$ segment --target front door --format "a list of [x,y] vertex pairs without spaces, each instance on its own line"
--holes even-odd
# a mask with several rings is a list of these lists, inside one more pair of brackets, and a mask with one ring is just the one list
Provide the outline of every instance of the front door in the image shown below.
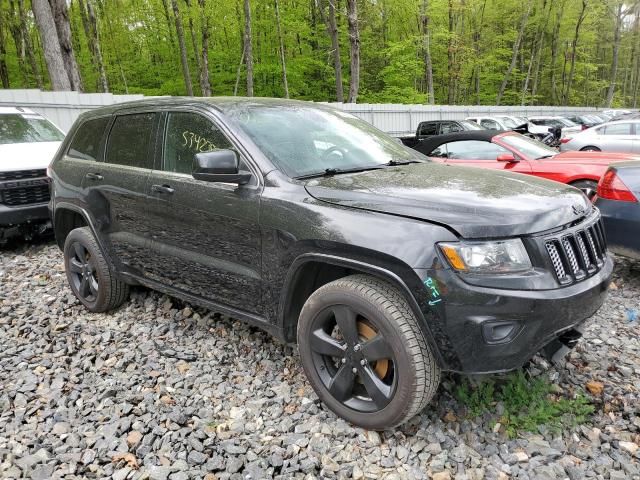
[[600,127],[598,130],[599,141],[602,151],[609,152],[625,152],[632,153],[634,149],[634,143],[637,142],[637,138],[634,134],[633,125],[632,123],[613,123]]
[[257,176],[247,185],[207,182],[192,177],[195,153],[220,149],[233,148],[232,144],[217,127],[211,118],[199,113],[183,111],[165,113],[163,153],[150,177],[149,193],[154,199],[150,211],[150,219],[155,226],[152,238],[152,249],[159,260],[148,274],[153,279],[169,286],[214,302],[254,313],[261,312],[261,240],[259,224],[259,194],[261,189]]

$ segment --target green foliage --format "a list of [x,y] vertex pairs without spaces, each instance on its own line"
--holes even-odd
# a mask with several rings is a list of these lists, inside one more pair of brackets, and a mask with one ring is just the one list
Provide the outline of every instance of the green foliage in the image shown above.
[[[616,3],[622,0],[590,0],[578,37],[573,78],[569,84],[573,40],[582,2],[534,0],[514,67],[501,103],[602,105],[611,79]],[[115,93],[136,92],[152,95],[183,95],[185,91],[171,0],[74,0],[68,3],[73,46],[87,92],[101,91],[99,72],[91,49],[80,5],[89,2],[94,6],[109,90]],[[436,103],[493,104],[511,61],[521,19],[528,3],[511,0],[428,0],[430,50]],[[424,39],[420,14],[426,0],[357,0],[361,43],[360,102],[426,103],[428,88],[425,72]],[[322,101],[335,101],[335,77],[330,39],[317,0],[279,0],[289,91],[294,98]],[[209,74],[214,95],[232,95],[243,49],[244,12],[241,0],[207,0],[204,13],[198,0],[177,0],[183,25],[190,73],[195,93],[200,94],[201,27],[207,17],[211,26],[209,42]],[[255,95],[280,97],[284,94],[273,0],[251,0],[255,80]],[[638,103],[640,71],[640,1],[624,2],[625,7],[635,8],[623,21],[614,104],[632,106]],[[0,45],[11,88],[37,88],[36,78],[25,55],[15,0],[0,0]],[[350,57],[345,0],[335,0],[345,92],[350,82]],[[40,38],[28,0],[24,0],[27,16],[26,34],[33,45],[36,63],[48,83]],[[237,93],[246,94],[246,68],[241,67]]]
[[[505,428],[508,436],[515,437],[519,431],[537,431],[539,426],[544,425],[552,431],[557,431],[586,422],[589,416],[595,410],[586,397],[580,393],[570,398],[554,392],[553,386],[546,377],[528,378],[520,371],[509,375],[503,382],[488,380],[475,386],[467,382],[459,384],[455,391],[455,397],[465,406],[468,417],[475,418],[486,413],[495,417]],[[500,403],[504,412],[498,416],[495,408]]]

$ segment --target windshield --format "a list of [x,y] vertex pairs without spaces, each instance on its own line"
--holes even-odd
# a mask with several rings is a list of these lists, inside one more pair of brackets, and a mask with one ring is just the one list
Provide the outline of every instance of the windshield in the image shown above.
[[38,115],[34,114],[2,114],[0,117],[0,144],[28,143],[35,142],[45,142],[62,141],[64,136],[55,126],[45,119]]
[[485,130],[485,129],[476,123],[471,121],[460,121],[459,123],[464,126],[465,130]]
[[304,105],[253,105],[236,105],[225,112],[240,125],[268,158],[290,177],[296,177],[323,173],[328,169],[343,170],[376,167],[392,162],[429,161],[421,154],[404,146],[395,139],[355,116],[338,110],[320,108]]
[[577,126],[578,125],[574,122],[564,117],[559,117],[558,120],[563,123],[564,126],[573,127]]
[[505,127],[510,128],[514,128],[518,126],[519,126],[515,121],[508,117],[495,117],[497,118],[503,123]]
[[528,157],[536,159],[556,155],[558,152],[538,141],[518,134],[506,135],[500,137],[501,141],[515,149],[516,151],[521,152]]

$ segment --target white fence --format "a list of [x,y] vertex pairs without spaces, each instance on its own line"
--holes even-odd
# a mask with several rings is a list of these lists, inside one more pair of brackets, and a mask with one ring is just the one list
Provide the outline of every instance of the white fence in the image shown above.
[[[493,106],[442,106],[391,104],[347,104],[333,103],[332,105],[358,116],[392,135],[408,135],[414,133],[419,122],[429,120],[448,119],[457,120],[472,116],[487,115],[516,115],[521,116],[575,114],[593,112],[598,109],[586,107],[512,106],[497,107]],[[98,93],[88,94],[73,92],[46,92],[34,89],[16,90],[0,90],[0,106],[20,106],[29,108],[44,115],[65,131],[69,129],[79,114],[85,111],[102,106],[144,98],[144,95],[118,95]]]

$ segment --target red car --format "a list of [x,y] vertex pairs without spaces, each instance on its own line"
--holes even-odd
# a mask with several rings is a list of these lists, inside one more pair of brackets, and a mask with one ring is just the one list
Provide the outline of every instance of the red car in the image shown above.
[[537,141],[514,132],[499,132],[488,130],[476,130],[436,136],[423,140],[413,148],[434,160],[452,164],[504,170],[533,175],[572,185],[583,190],[590,199],[595,195],[598,181],[612,162],[640,158],[631,154],[622,153],[570,151],[561,153]]

